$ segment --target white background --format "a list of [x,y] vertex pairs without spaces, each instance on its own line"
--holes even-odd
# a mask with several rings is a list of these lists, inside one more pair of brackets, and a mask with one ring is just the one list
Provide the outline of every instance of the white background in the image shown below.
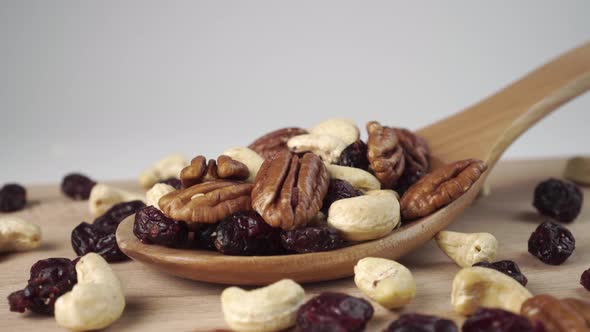
[[[369,1],[13,1],[0,1],[0,182],[58,182],[67,171],[82,171],[99,180],[133,178],[146,166],[170,152],[181,151],[191,157],[199,153],[214,158],[227,147],[245,145],[265,132],[284,126],[310,126],[323,119],[339,116],[356,120],[362,127],[369,120],[416,129],[465,108],[560,53],[590,39],[590,1]],[[511,147],[505,158],[590,154],[587,130],[590,120],[590,94],[571,102],[536,126]]]

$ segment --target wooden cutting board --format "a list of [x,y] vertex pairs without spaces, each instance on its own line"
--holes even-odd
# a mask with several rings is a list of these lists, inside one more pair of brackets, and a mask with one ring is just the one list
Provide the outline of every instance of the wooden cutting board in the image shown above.
[[[579,279],[582,272],[590,267],[590,203],[586,203],[580,216],[568,227],[576,238],[576,252],[561,266],[545,265],[527,252],[527,242],[530,234],[543,219],[535,211],[531,204],[535,185],[546,178],[562,176],[565,160],[502,161],[490,176],[491,194],[476,201],[450,229],[463,232],[492,232],[500,242],[499,259],[515,260],[529,280],[528,288],[533,294],[548,293],[561,297],[577,297],[590,301],[590,293],[580,286]],[[227,328],[223,320],[219,298],[224,286],[185,280],[163,274],[139,263],[131,261],[112,265],[126,287],[127,306],[122,318],[105,331],[208,331]],[[32,252],[0,255],[0,331],[62,331],[52,317],[9,312],[6,297],[10,292],[22,288],[26,283],[30,267],[37,260],[52,257],[75,257],[70,242],[70,232],[80,221],[91,221],[87,202],[75,202],[61,195],[58,185],[39,185],[27,187],[31,203],[25,210],[15,214],[42,226],[45,241],[40,249]],[[417,283],[417,295],[411,304],[401,311],[389,311],[374,303],[375,314],[366,331],[379,331],[403,312],[417,312],[453,318],[459,323],[464,319],[454,314],[450,302],[451,281],[459,268],[441,252],[432,240],[426,245],[399,261],[412,271]],[[363,296],[350,278],[340,280],[304,285],[308,298],[324,291],[338,291],[357,296]],[[131,189],[140,189],[134,182],[117,183]],[[585,196],[590,200],[590,189],[584,189]]]

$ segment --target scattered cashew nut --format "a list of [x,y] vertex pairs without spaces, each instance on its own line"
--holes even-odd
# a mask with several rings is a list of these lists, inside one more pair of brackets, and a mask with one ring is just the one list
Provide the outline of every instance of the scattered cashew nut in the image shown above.
[[342,152],[348,145],[341,139],[335,136],[327,135],[304,134],[292,137],[288,140],[287,145],[291,151],[298,153],[307,152],[312,152],[320,157],[324,162],[333,163],[337,162]]
[[265,287],[247,291],[237,287],[231,287],[224,290],[221,295],[221,302],[225,320],[232,329],[239,332],[264,332],[281,331],[294,325],[297,311],[304,302],[305,293],[303,289],[300,285],[289,279],[284,279]]
[[354,281],[357,287],[366,295],[384,307],[390,309],[399,308],[405,306],[414,298],[416,291],[416,283],[410,271],[404,266],[392,260],[381,258],[367,257],[358,261],[354,269]]
[[498,248],[498,243],[495,237],[489,233],[464,233],[448,231],[440,231],[435,237],[436,242],[441,250],[461,267],[471,267],[473,264],[481,262],[492,262],[495,260]]
[[378,179],[367,171],[358,168],[335,165],[325,163],[331,179],[339,179],[344,180],[348,182],[355,188],[363,191],[376,190],[380,189],[381,185]]
[[359,139],[360,135],[359,129],[353,121],[345,119],[330,119],[319,123],[309,130],[309,134],[320,135],[328,135],[337,137],[341,139],[347,146],[355,142]]
[[330,207],[328,213],[328,225],[333,228],[339,230],[344,238],[349,241],[360,241],[377,239],[385,236],[391,232],[397,225],[400,221],[400,208],[399,203],[393,191],[382,190],[378,193],[337,200]]
[[467,267],[459,271],[454,278],[452,285],[451,302],[456,312],[463,315],[469,315],[476,311],[481,306],[504,309],[519,314],[522,303],[533,295],[517,281],[501,272],[489,268],[479,267]]
[[105,213],[109,208],[118,203],[137,200],[145,201],[145,197],[143,194],[131,192],[104,184],[96,184],[92,189],[89,198],[89,208],[91,213],[95,218]]
[[146,192],[146,205],[148,206],[152,205],[161,211],[159,204],[159,199],[165,195],[171,192],[176,191],[176,189],[170,185],[162,183],[156,183],[151,189]]
[[249,171],[249,177],[245,180],[248,182],[253,182],[264,160],[258,153],[251,149],[244,147],[235,147],[224,151],[222,154],[228,156],[237,161],[241,162],[246,165]]
[[25,220],[14,216],[2,216],[0,219],[0,253],[4,252],[25,251],[34,249],[40,246],[42,236],[40,227]]
[[568,160],[565,168],[564,177],[569,180],[577,183],[586,186],[590,185],[590,157],[576,157]]
[[71,291],[60,296],[55,303],[55,319],[60,326],[75,331],[97,330],[109,326],[121,316],[125,307],[125,296],[119,280],[108,264],[99,254],[89,253],[81,258],[76,265],[78,282]]
[[146,189],[150,188],[159,181],[168,179],[173,177],[178,178],[181,170],[186,166],[190,164],[188,160],[183,154],[173,154],[163,158],[155,163],[150,167],[142,172],[139,177],[139,182],[142,187]]

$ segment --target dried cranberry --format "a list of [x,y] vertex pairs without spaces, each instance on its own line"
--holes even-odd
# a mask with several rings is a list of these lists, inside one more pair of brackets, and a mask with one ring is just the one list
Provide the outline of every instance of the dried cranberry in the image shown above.
[[363,140],[358,140],[345,148],[342,152],[337,163],[337,165],[359,168],[364,170],[368,170],[369,164],[367,157],[367,144],[362,141]]
[[96,182],[84,175],[79,173],[70,173],[63,178],[61,185],[62,192],[67,196],[73,199],[78,200],[84,200],[89,199],[90,193]]
[[517,281],[524,286],[526,286],[528,279],[523,275],[518,266],[515,262],[508,260],[501,260],[503,261],[492,262],[494,263],[484,262],[480,262],[473,265],[473,266],[477,266],[489,268],[494,269],[507,275],[511,277]]
[[0,212],[12,212],[20,210],[24,208],[27,202],[26,197],[26,189],[20,185],[12,183],[14,184],[7,184],[0,188]]
[[338,200],[348,198],[356,197],[362,195],[362,192],[356,189],[348,182],[344,180],[338,179],[330,179],[329,185],[327,193],[323,201],[321,209],[323,213],[327,214],[328,210],[332,203]]
[[373,317],[373,308],[371,304],[363,299],[350,296],[346,294],[331,292],[325,292],[307,301],[298,311],[296,321],[298,332],[356,332],[363,331],[367,323]]
[[197,229],[194,234],[194,243],[195,247],[199,249],[212,250],[217,250],[215,246],[215,241],[217,234],[217,230],[218,224],[206,224]]
[[549,217],[561,222],[568,223],[573,221],[580,213],[583,201],[583,194],[579,187],[573,183],[552,178],[538,184],[535,189],[533,205],[541,214]]
[[544,326],[536,322],[534,326],[527,318],[502,309],[484,308],[479,308],[476,312],[465,321],[462,327],[462,332],[544,332]]
[[8,300],[10,307],[10,311],[24,313],[27,309],[37,313],[52,315],[54,310],[54,304],[57,298],[63,294],[71,290],[77,282],[77,276],[75,266],[72,261],[66,258],[50,258],[36,262],[31,268],[29,280],[26,287],[22,290],[14,292],[8,296]]
[[340,234],[336,230],[326,227],[308,227],[282,232],[281,237],[283,247],[287,250],[299,253],[306,253],[333,250],[342,247],[344,244],[344,240]]
[[127,260],[128,258],[119,248],[116,241],[115,233],[108,229],[105,229],[95,224],[89,224],[85,222],[81,222],[71,233],[71,243],[74,250],[78,256],[82,256],[88,253],[93,252],[101,255],[107,262],[114,262]]
[[253,211],[238,212],[223,219],[217,228],[215,242],[215,246],[220,252],[230,255],[269,255],[283,252],[281,244],[280,229],[274,228],[267,224],[259,214]]
[[557,265],[562,264],[573,252],[575,248],[575,238],[569,230],[562,226],[556,223],[547,221],[539,225],[531,235],[528,242],[528,251],[546,264]]
[[136,237],[146,244],[155,244],[170,247],[180,247],[186,244],[188,237],[188,225],[183,221],[178,221],[168,218],[158,209],[153,206],[148,206],[136,213],[133,231]]
[[580,284],[587,290],[590,291],[590,268],[582,273],[580,280]]
[[182,184],[180,179],[172,177],[164,180],[159,181],[159,183],[161,183],[169,185],[173,187],[177,190],[183,189],[182,188]]
[[145,204],[141,201],[137,200],[133,201],[119,203],[114,205],[109,209],[101,216],[94,220],[93,224],[99,227],[108,232],[114,233],[121,221],[145,207]]
[[416,314],[403,314],[396,320],[391,323],[383,332],[458,332],[458,328],[454,322],[450,320],[428,315]]

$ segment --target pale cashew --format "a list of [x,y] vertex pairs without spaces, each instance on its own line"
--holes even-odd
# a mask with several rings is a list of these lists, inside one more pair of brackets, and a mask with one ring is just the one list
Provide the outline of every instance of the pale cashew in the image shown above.
[[0,219],[0,252],[26,251],[34,249],[40,246],[42,236],[40,227],[25,220],[14,216],[2,216]]
[[498,248],[498,243],[495,237],[489,233],[463,233],[448,231],[440,231],[435,237],[436,242],[441,250],[461,267],[469,267],[476,263],[483,262],[492,262],[495,260]]
[[358,168],[335,165],[325,163],[331,179],[339,179],[344,180],[348,182],[355,188],[364,191],[374,190],[378,190],[382,187],[379,181],[375,176],[364,170]]
[[155,207],[160,210],[159,202],[160,198],[167,194],[176,190],[175,188],[167,184],[161,183],[156,183],[151,189],[146,192],[146,205],[149,206],[151,205]]
[[366,295],[381,305],[389,309],[399,308],[405,306],[414,298],[416,291],[416,283],[410,271],[404,266],[392,260],[381,258],[367,257],[358,261],[354,268],[354,281],[357,287]]
[[142,172],[139,177],[139,183],[146,189],[151,188],[156,183],[162,180],[165,180],[169,178],[178,178],[181,170],[190,163],[185,156],[181,154],[174,154],[165,157],[155,163],[150,167]]
[[590,157],[574,157],[576,158],[569,159],[566,165],[564,176],[567,179],[573,181],[582,185],[590,185]]
[[89,253],[81,258],[76,265],[76,269],[78,282],[71,291],[59,297],[55,303],[55,319],[60,326],[75,331],[97,330],[109,326],[121,316],[125,307],[125,296],[119,280],[108,264],[99,254]]
[[467,267],[459,271],[454,278],[452,285],[451,302],[456,312],[463,315],[469,315],[476,311],[480,306],[504,309],[518,314],[523,302],[532,296],[530,292],[517,281],[501,272],[489,268],[479,267]]
[[342,235],[346,240],[353,241],[360,241],[377,239],[385,236],[391,232],[397,225],[400,221],[400,206],[396,197],[392,191],[384,191],[381,193],[377,193],[344,199],[336,200],[330,207],[328,213],[328,225],[340,231]]
[[118,203],[137,200],[145,201],[145,195],[128,191],[103,184],[96,184],[91,191],[89,199],[89,209],[91,213],[95,218],[105,213],[109,208]]
[[328,135],[337,137],[344,141],[347,146],[359,140],[360,134],[359,129],[353,121],[345,119],[330,119],[319,123],[310,129],[309,130],[309,134],[320,135]]
[[237,287],[231,287],[224,290],[221,295],[221,302],[225,320],[232,329],[239,332],[268,332],[284,330],[294,325],[297,311],[304,302],[305,293],[302,287],[290,279],[284,279],[265,287],[247,291]]
[[246,181],[249,182],[253,182],[264,160],[257,152],[248,148],[244,147],[235,147],[224,151],[222,154],[226,155],[235,160],[241,162],[246,165],[249,171],[249,175]]
[[288,140],[287,145],[291,151],[298,153],[307,152],[312,152],[320,157],[324,162],[333,163],[337,162],[342,152],[347,146],[347,145],[344,141],[337,137],[328,135],[323,135],[305,134],[292,137]]

